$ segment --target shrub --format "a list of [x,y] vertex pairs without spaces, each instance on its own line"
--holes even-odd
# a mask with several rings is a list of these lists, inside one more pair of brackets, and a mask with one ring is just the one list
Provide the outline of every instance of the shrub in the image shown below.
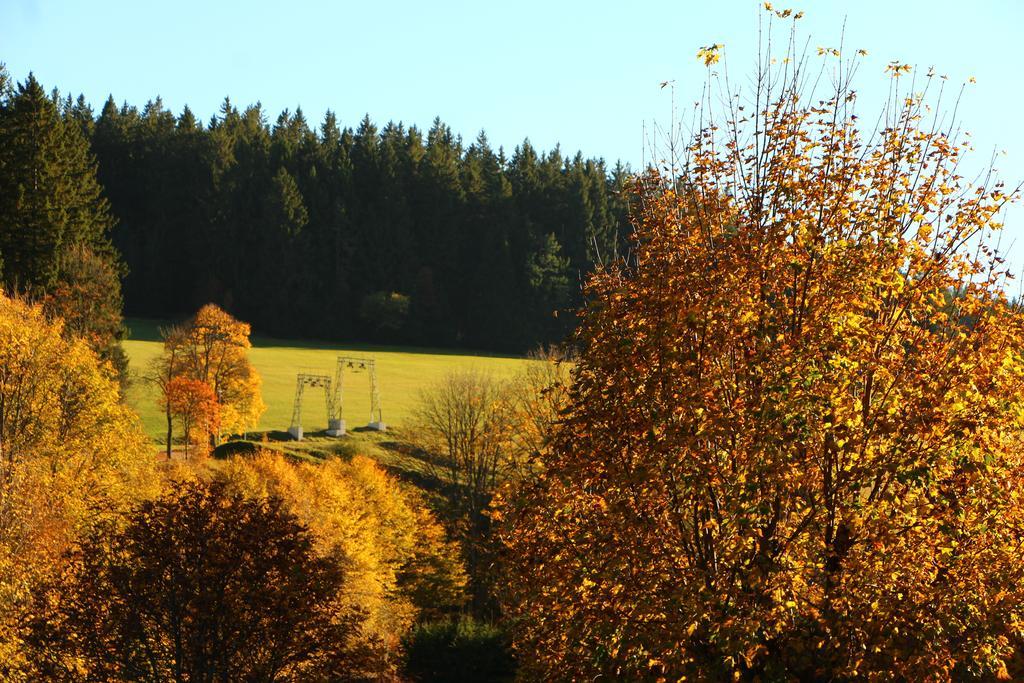
[[444,681],[452,683],[464,682],[511,681],[515,675],[515,661],[510,653],[508,640],[504,631],[497,626],[476,621],[468,617],[423,623],[415,627],[403,641],[405,653],[404,669],[407,676],[416,681]]
[[384,337],[393,338],[404,329],[410,306],[410,300],[408,296],[397,292],[378,291],[365,296],[360,303],[359,315],[370,327],[376,334]]
[[223,442],[212,450],[212,456],[216,459],[227,459],[235,456],[246,457],[255,457],[261,450],[259,445],[249,441],[239,440]]

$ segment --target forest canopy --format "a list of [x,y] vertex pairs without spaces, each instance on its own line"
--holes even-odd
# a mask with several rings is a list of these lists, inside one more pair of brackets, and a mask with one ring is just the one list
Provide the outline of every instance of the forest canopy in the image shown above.
[[381,128],[366,116],[354,126],[343,126],[330,111],[319,125],[309,123],[300,109],[280,113],[272,123],[259,104],[239,108],[226,97],[219,112],[204,124],[187,106],[178,115],[165,108],[159,96],[141,108],[109,98],[97,113],[83,97],[61,96],[55,89],[50,98],[63,119],[85,139],[98,164],[98,179],[116,226],[111,236],[129,271],[124,282],[125,315],[175,320],[212,301],[261,332],[279,335],[521,351],[563,339],[571,329],[585,279],[596,265],[614,258],[625,243],[626,209],[621,191],[631,171],[620,163],[609,169],[603,160],[536,150],[527,139],[510,153],[492,147],[483,131],[469,144],[437,118],[427,130],[390,121]]

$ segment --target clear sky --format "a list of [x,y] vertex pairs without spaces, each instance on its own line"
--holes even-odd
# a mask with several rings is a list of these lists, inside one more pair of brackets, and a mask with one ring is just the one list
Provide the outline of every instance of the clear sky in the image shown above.
[[[177,0],[173,2],[0,0],[0,57],[17,81],[33,70],[44,86],[86,95],[97,110],[108,95],[140,106],[158,94],[175,113],[187,103],[204,121],[215,113],[226,94],[239,106],[261,100],[272,120],[283,109],[299,106],[317,124],[328,107],[345,125],[355,125],[366,112],[379,124],[394,119],[427,127],[437,115],[468,140],[485,128],[493,144],[510,150],[526,136],[542,150],[561,142],[563,151],[640,164],[643,122],[668,123],[670,108],[668,91],[658,84],[674,79],[679,103],[696,100],[705,74],[694,55],[699,46],[722,42],[734,81],[751,71],[760,1],[747,0],[628,2],[535,0],[458,2],[454,0],[359,2]],[[945,73],[956,83],[975,76],[959,115],[974,135],[978,166],[996,149],[1006,151],[997,164],[1008,181],[1024,180],[1024,21],[1023,0],[884,0],[779,2],[775,6],[805,11],[801,26],[813,45],[836,45],[845,20],[847,46],[869,50],[857,82],[863,104],[888,86],[882,69],[892,59]],[[1009,217],[1014,263],[1024,262],[1024,212],[1016,208]]]

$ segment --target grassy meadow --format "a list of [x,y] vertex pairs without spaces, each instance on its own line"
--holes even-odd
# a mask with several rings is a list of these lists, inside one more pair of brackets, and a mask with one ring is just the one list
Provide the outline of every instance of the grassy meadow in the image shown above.
[[[480,354],[433,349],[379,346],[291,340],[254,336],[249,358],[263,379],[262,394],[267,407],[259,426],[259,431],[285,431],[290,425],[295,393],[296,375],[300,370],[333,375],[338,355],[375,358],[384,423],[401,428],[415,407],[420,392],[455,369],[475,369],[502,377],[511,377],[528,361],[520,357]],[[130,359],[132,383],[128,393],[128,402],[141,416],[147,432],[156,440],[162,442],[165,428],[164,418],[158,407],[156,389],[142,378],[151,359],[158,355],[162,347],[158,331],[159,321],[131,319],[126,321],[131,333],[123,345]],[[367,373],[347,370],[344,379],[343,416],[349,430],[365,426],[369,420],[370,391]],[[302,419],[304,430],[309,433],[326,429],[326,409],[322,391],[307,387],[304,397]]]

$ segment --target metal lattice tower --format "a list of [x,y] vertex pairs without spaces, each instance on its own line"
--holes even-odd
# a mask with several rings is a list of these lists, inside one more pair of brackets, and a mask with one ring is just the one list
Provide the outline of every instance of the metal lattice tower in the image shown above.
[[295,398],[293,408],[293,413],[289,433],[297,440],[302,440],[303,432],[301,418],[303,394],[306,387],[317,388],[323,388],[329,424],[334,414],[334,392],[332,388],[332,381],[329,375],[303,371],[298,373],[297,378]]
[[336,365],[334,381],[334,404],[336,411],[336,417],[340,419],[342,411],[343,401],[344,375],[345,368],[356,371],[366,370],[369,378],[370,398],[370,409],[369,428],[384,432],[386,428],[383,422],[380,396],[376,373],[375,360],[371,358],[338,356]]

